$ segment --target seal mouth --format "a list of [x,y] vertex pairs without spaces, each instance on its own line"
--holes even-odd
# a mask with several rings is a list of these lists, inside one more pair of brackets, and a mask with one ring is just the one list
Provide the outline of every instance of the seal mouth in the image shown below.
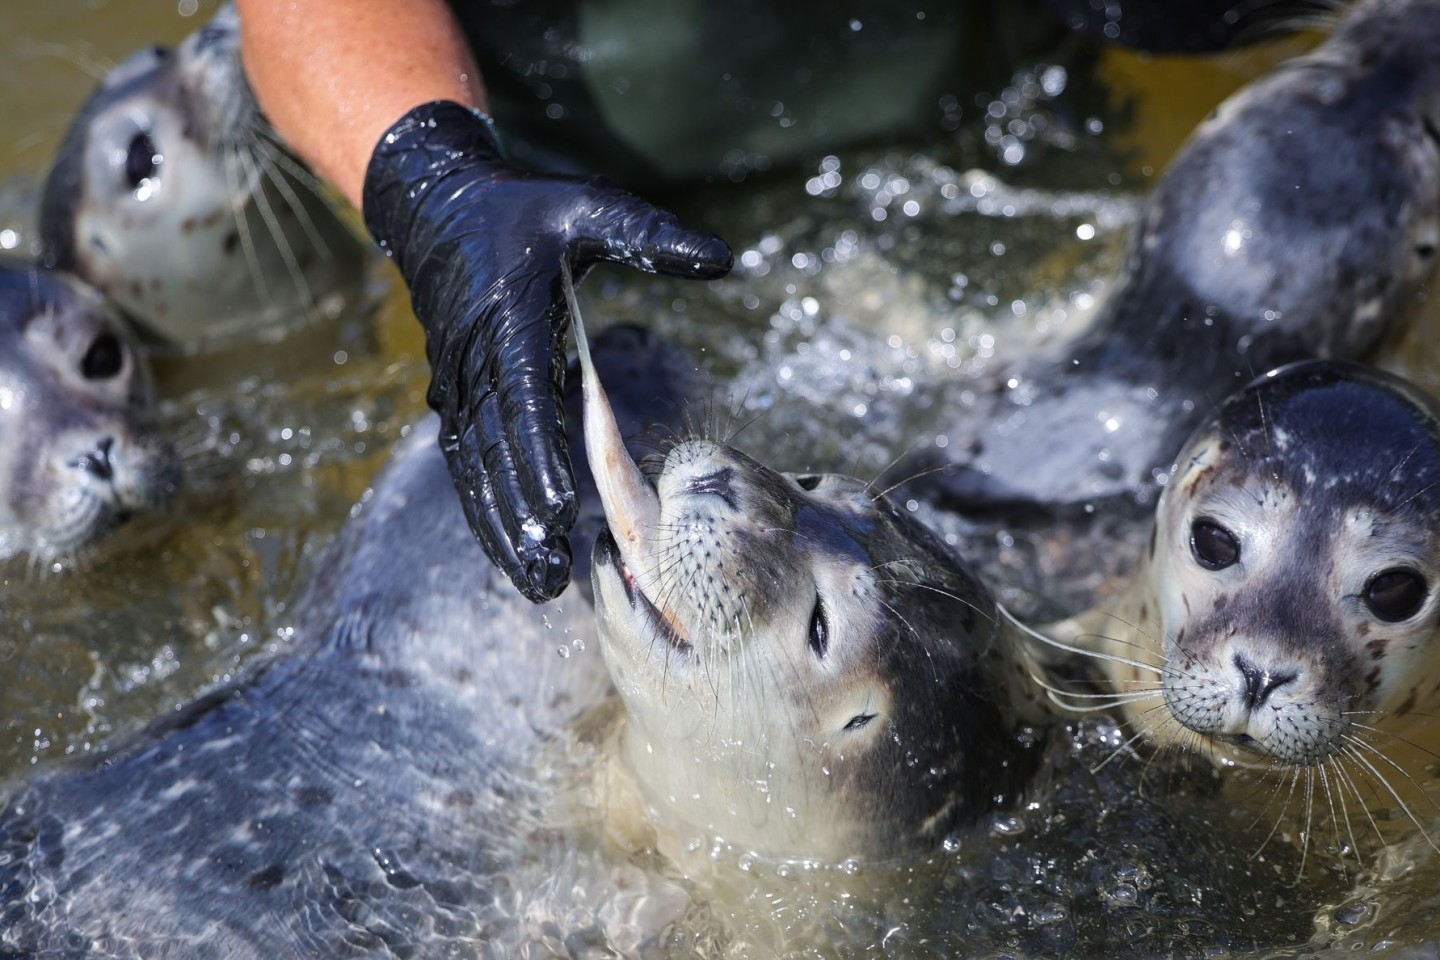
[[646,617],[655,631],[673,649],[679,653],[688,654],[693,651],[693,645],[682,633],[676,623],[662,612],[645,594],[636,577],[626,564],[608,525],[600,532],[596,542],[595,563],[600,566],[612,568],[619,578],[627,600],[631,608]]

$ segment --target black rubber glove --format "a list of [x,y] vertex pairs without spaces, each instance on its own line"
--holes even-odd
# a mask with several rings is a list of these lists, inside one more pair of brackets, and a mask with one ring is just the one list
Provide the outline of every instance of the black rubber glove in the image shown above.
[[380,139],[366,172],[362,205],[367,228],[399,267],[410,290],[414,310],[425,329],[432,379],[427,401],[442,419],[441,445],[473,531],[487,552],[527,598],[537,602],[556,596],[569,581],[571,557],[567,534],[576,514],[574,484],[560,415],[567,316],[560,284],[561,262],[568,259],[578,275],[600,258],[678,277],[715,278],[729,271],[732,253],[721,238],[682,226],[675,217],[601,179],[576,179],[517,170],[504,160],[490,122],[481,115],[453,102],[435,101],[412,109]]

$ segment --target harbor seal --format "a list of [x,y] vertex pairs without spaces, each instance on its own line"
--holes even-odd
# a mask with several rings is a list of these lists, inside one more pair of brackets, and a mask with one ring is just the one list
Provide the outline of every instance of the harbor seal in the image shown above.
[[[539,608],[512,594],[465,527],[428,418],[408,437],[318,573],[296,622],[297,648],[245,684],[216,691],[85,766],[39,777],[17,791],[0,820],[0,951],[250,957],[443,949],[514,943],[526,935],[510,900],[556,864],[534,862],[553,797],[534,765],[546,741],[607,697],[611,682],[596,650],[593,615],[575,591]],[[735,597],[749,615],[726,660],[738,673],[724,695],[751,706],[752,726],[742,730],[691,709],[688,739],[712,751],[740,732],[769,757],[757,767],[690,758],[687,787],[702,791],[714,808],[767,787],[779,806],[768,826],[748,802],[723,824],[783,854],[796,853],[813,834],[816,856],[899,851],[991,809],[1028,771],[1024,764],[1002,762],[1027,750],[1007,733],[980,666],[998,628],[992,601],[914,521],[834,480],[790,480],[712,444],[711,456],[725,456],[734,487],[691,490],[691,497],[736,498],[737,513],[715,510],[710,529],[755,537],[744,564],[716,569],[706,583]],[[657,346],[644,336],[625,331],[596,348],[624,388],[615,405],[630,430],[673,402],[656,396]],[[616,667],[622,633],[632,645],[631,664],[618,678],[629,716],[650,627],[614,606],[627,589],[609,537],[601,537],[596,584],[607,605],[606,664]],[[787,618],[772,603],[792,601],[768,577],[781,571],[809,578],[807,607]],[[654,730],[648,715],[634,723],[665,750],[630,769],[656,769],[672,760],[679,729]],[[686,635],[710,672],[690,672],[687,691],[721,666],[702,648],[704,624],[692,623]],[[682,665],[674,661],[670,688],[653,688],[644,701],[652,709],[681,691]],[[688,579],[655,596],[667,606],[705,585]],[[780,650],[793,642],[816,666],[809,675],[784,673],[801,662]],[[592,641],[562,659],[545,636]],[[823,699],[834,704],[803,730],[792,725]],[[652,572],[627,545],[624,553],[653,590]],[[681,444],[668,459],[694,465],[695,446]],[[568,906],[567,922],[583,922],[584,903]],[[919,673],[896,646],[924,659]],[[834,743],[808,742],[809,727]],[[770,702],[783,688],[791,705]]]
[[276,336],[319,311],[328,312],[355,294],[363,278],[366,251],[321,195],[318,182],[279,144],[260,113],[241,66],[239,18],[230,4],[173,50],[158,46],[141,49],[110,71],[79,112],[64,139],[42,190],[39,231],[43,264],[74,272],[99,289],[157,343],[184,350],[263,332]]
[[66,275],[0,259],[0,558],[24,553],[41,562],[73,554],[131,514],[158,508],[173,496],[179,481],[178,463],[172,449],[155,430],[156,409],[149,371],[128,329],[94,290]]
[[[564,955],[691,956],[773,944],[776,950],[885,942],[902,953],[973,948],[1102,950],[1122,940],[1140,953],[1270,944],[1309,934],[1308,911],[1265,912],[1278,898],[1270,865],[1257,873],[1205,816],[1183,817],[1140,795],[1119,764],[1096,776],[1094,758],[1110,734],[1081,730],[1047,741],[1031,730],[993,741],[992,678],[970,672],[987,652],[992,602],[975,582],[903,514],[836,478],[780,476],[710,440],[670,449],[654,501],[696,514],[728,562],[745,533],[744,563],[682,569],[652,566],[629,535],[656,518],[624,497],[614,531],[596,546],[595,586],[606,623],[602,637],[576,583],[560,600],[535,608],[513,593],[470,536],[438,450],[433,416],[412,430],[323,561],[298,609],[292,646],[247,680],[219,689],[93,757],[11,786],[0,820],[0,954],[73,957],[482,956]],[[626,435],[672,403],[654,340],[630,330],[612,333],[593,348]],[[712,864],[732,850],[714,831],[743,840],[720,893],[660,862],[657,848],[620,846],[612,828],[626,814],[652,818],[656,828]],[[1030,827],[985,831],[985,815],[1032,765],[1041,741],[1052,746],[1054,817],[1027,805]],[[586,506],[573,536],[590,538],[604,502],[577,464]],[[647,482],[617,453],[604,484]],[[697,537],[660,514],[674,557]],[[737,610],[682,598],[744,596]],[[1182,800],[1205,807],[1214,791],[1192,790]],[[625,772],[634,775],[630,794],[608,786]],[[673,786],[699,791],[693,801],[663,792]],[[687,632],[669,638],[656,632],[671,621]],[[754,737],[751,757],[730,736]],[[941,829],[982,820],[942,839]],[[656,591],[655,575],[679,587]]]
[[1142,530],[1178,448],[1210,408],[1262,371],[1307,358],[1361,359],[1408,323],[1434,270],[1440,230],[1440,70],[1432,53],[1440,44],[1440,4],[1432,0],[1376,0],[1355,5],[1323,44],[1241,89],[1200,125],[1148,197],[1119,273],[1091,323],[1068,343],[1012,362],[957,420],[943,450],[931,450],[901,467],[902,474],[924,474],[907,487],[909,494],[959,518],[964,549],[1002,589],[1002,598],[1038,619],[1076,614],[1126,574],[1104,560],[1118,552],[1099,547]]
[[1010,701],[1010,639],[993,597],[928,530],[857,480],[835,475],[784,476],[715,439],[691,438],[670,449],[652,483],[627,456],[592,365],[577,307],[571,302],[584,376],[587,452],[608,524],[595,546],[594,599],[602,652],[626,710],[620,751],[646,802],[661,818],[773,857],[802,857],[835,863],[848,857],[883,858],[929,848],[999,805],[1013,802],[1030,771],[1014,740],[1018,704]]
[[1161,497],[1148,547],[1128,587],[1116,600],[1041,632],[1064,645],[1104,656],[1098,662],[1127,717],[1156,740],[1218,747],[1218,754],[1248,756],[1283,767],[1329,769],[1336,784],[1372,779],[1386,785],[1394,768],[1386,753],[1395,744],[1378,732],[1413,711],[1432,709],[1440,679],[1440,443],[1440,404],[1406,381],[1378,371],[1339,362],[1311,361],[1269,372],[1223,403],[1189,440]]

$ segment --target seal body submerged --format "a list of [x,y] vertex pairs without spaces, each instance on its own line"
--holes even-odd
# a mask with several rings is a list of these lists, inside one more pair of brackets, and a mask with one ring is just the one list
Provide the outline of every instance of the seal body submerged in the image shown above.
[[[1064,813],[1015,836],[975,830],[977,859],[964,860],[966,827],[1023,783],[1037,750],[1006,734],[1015,721],[986,662],[996,653],[993,599],[906,516],[837,477],[783,477],[707,439],[674,446],[652,485],[625,457],[602,468],[602,485],[629,485],[596,549],[600,627],[576,590],[541,608],[523,602],[488,564],[464,523],[428,419],[407,438],[318,571],[295,627],[296,646],[247,682],[215,691],[79,767],[56,768],[12,788],[0,822],[0,951],[25,955],[222,957],[553,954],[690,955],[718,951],[733,923],[735,944],[756,943],[746,912],[782,925],[775,948],[887,941],[904,956],[975,946],[1101,949],[1143,909],[1147,932],[1137,952],[1262,943],[1311,927],[1303,911],[1236,928],[1229,919],[1275,899],[1264,875],[1242,888],[1249,864],[1206,823],[1201,838],[1124,782],[1094,785],[1095,744],[1055,740]],[[602,837],[626,796],[669,838],[727,837],[750,857],[797,858],[822,892],[793,909],[802,887],[692,897],[673,869],[654,870],[655,847],[620,855]],[[653,345],[625,334],[595,352],[626,395],[612,396],[623,423],[644,422],[669,403]],[[1207,890],[1200,899],[1161,883],[1119,912],[1097,907],[1096,886],[1142,855]],[[579,751],[560,772],[544,767],[551,750],[612,712],[612,674],[624,709],[603,753]],[[625,773],[635,789],[594,802],[595,768]],[[1017,926],[1017,921],[1064,896],[1074,919]],[[593,495],[585,499],[577,535],[587,536],[601,515]],[[664,531],[665,540],[632,542],[629,534]],[[812,936],[815,922],[829,922],[828,941]],[[1085,816],[1092,801],[1112,816]],[[826,872],[823,857],[847,858]]]
[[[1433,270],[1440,233],[1440,72],[1432,54],[1440,40],[1440,3],[1427,0],[1358,3],[1317,50],[1286,63],[1235,94],[1196,130],[1148,199],[1113,289],[1086,330],[1051,353],[1013,363],[948,435],[948,447],[909,471],[932,470],[911,485],[917,496],[965,518],[964,543],[995,581],[1029,595],[1013,597],[1026,612],[1054,616],[1077,613],[1126,572],[1094,559],[1115,553],[1098,545],[1143,526],[1182,442],[1213,406],[1261,371],[1311,357],[1361,358],[1408,321]],[[996,547],[997,530],[1018,547]]]
[[128,515],[161,506],[174,494],[180,475],[174,452],[156,430],[155,400],[148,370],[130,332],[94,290],[64,274],[0,261],[0,558],[25,553],[41,561],[67,555],[87,545]]
[[[84,768],[45,775],[15,792],[0,823],[0,946],[12,951],[108,955],[264,956],[468,948],[522,941],[525,918],[509,899],[528,896],[515,866],[546,845],[533,835],[556,803],[533,770],[544,741],[606,698],[611,683],[596,653],[559,658],[547,637],[595,638],[592,614],[575,591],[540,609],[517,597],[483,558],[460,514],[429,419],[403,443],[358,519],[347,527],[317,576],[296,629],[306,648],[272,663],[255,682],[214,692]],[[778,516],[716,515],[711,528],[753,534],[753,574],[729,570],[707,582],[750,601],[770,573],[815,571],[831,606],[827,657],[812,676],[740,674],[728,691],[740,703],[789,690],[790,703],[770,705],[764,725],[784,733],[750,745],[770,749],[771,784],[791,810],[744,840],[784,839],[790,853],[814,830],[819,857],[833,835],[849,854],[914,846],[895,826],[908,819],[926,840],[985,811],[1023,769],[981,762],[1016,749],[975,665],[996,628],[992,602],[914,523],[866,497],[812,490],[739,458],[728,461],[747,512],[776,500],[798,523],[788,536],[756,529]],[[622,420],[643,422],[635,407],[667,409],[651,340],[625,332],[608,340],[613,370],[626,376]],[[759,671],[817,656],[807,633],[810,605],[790,615],[751,602],[746,644],[795,644],[794,658],[774,650],[729,661]],[[830,668],[855,687],[815,720],[828,736],[858,742],[799,756],[801,705]],[[754,769],[712,764],[700,777],[711,803],[755,792]],[[827,754],[838,795],[874,799],[855,808],[785,789],[792,778],[818,787]],[[916,583],[906,627],[879,627],[893,583]],[[619,892],[569,906],[566,923],[597,926]],[[933,661],[921,679],[888,646],[922,643]],[[699,712],[687,738],[713,748],[742,730],[707,726]],[[601,595],[625,590],[601,547]],[[644,627],[609,606],[610,632]],[[884,804],[912,792],[933,799],[892,811]],[[664,595],[669,604],[703,585],[686,580]],[[662,752],[634,768],[653,771],[673,758]],[[637,677],[627,670],[619,681],[630,705]],[[535,884],[554,883],[555,864],[545,864]],[[930,671],[949,677],[955,678],[926,692]],[[693,460],[693,447],[681,445],[670,457]],[[985,770],[977,786],[958,778]],[[739,824],[757,810],[744,802]],[[915,681],[913,696],[894,687]]]
[[358,288],[366,259],[363,248],[318,192],[318,184],[273,137],[252,95],[240,61],[240,24],[232,6],[228,6],[176,48],[145,47],[113,69],[76,115],[44,185],[40,217],[41,258],[47,265],[75,272],[97,287],[156,341],[182,348],[295,325],[317,310],[327,310]]

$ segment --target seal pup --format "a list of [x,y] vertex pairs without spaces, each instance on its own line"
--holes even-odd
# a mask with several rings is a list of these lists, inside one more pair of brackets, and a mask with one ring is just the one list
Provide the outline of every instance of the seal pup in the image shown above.
[[[522,884],[553,884],[556,864],[536,861],[537,851],[564,851],[574,840],[538,835],[559,799],[535,765],[547,740],[607,699],[619,655],[596,653],[594,616],[575,590],[539,608],[507,589],[463,523],[428,417],[403,444],[317,573],[295,627],[302,645],[246,683],[218,690],[81,768],[56,770],[18,788],[0,819],[0,950],[101,955],[273,956],[390,950],[503,949],[525,940]],[[765,826],[749,803],[723,826],[753,825],[735,836],[790,854],[813,832],[817,855],[895,852],[917,837],[936,844],[945,830],[990,809],[1025,769],[1000,762],[1023,749],[1009,737],[980,665],[995,643],[993,601],[920,526],[850,486],[827,478],[786,479],[736,455],[727,462],[733,487],[689,492],[767,511],[761,516],[716,512],[709,522],[715,534],[759,535],[742,563],[654,595],[675,606],[684,592],[714,589],[736,597],[749,614],[729,658],[761,702],[789,687],[791,704],[769,703],[752,728],[692,726],[687,734],[716,748],[725,736],[755,733],[776,765],[805,762],[804,769],[767,775],[771,795],[791,808]],[[624,388],[615,405],[626,424],[646,423],[669,404],[655,340],[623,330],[595,350]],[[596,551],[611,643],[652,641],[646,622],[613,606],[627,589],[610,536]],[[722,795],[752,795],[761,784],[728,778],[761,771],[718,762],[689,783],[723,807]],[[619,893],[566,905],[567,923],[598,926]],[[659,745],[652,711],[675,708],[663,688],[642,699],[651,714],[634,723]],[[781,574],[809,576],[803,608],[788,614],[789,588],[768,578]],[[770,635],[817,663],[811,674],[783,675],[803,661],[776,651],[757,655]],[[646,658],[633,656],[619,683],[628,706]],[[559,658],[549,637],[588,639],[587,652]],[[673,728],[644,770],[671,762],[678,745]],[[628,455],[605,446],[605,486],[621,458],[634,471]],[[627,555],[653,591],[652,572],[628,546]],[[693,443],[670,454],[676,464],[696,462]],[[829,707],[802,728],[804,705]],[[628,513],[610,521],[631,530],[639,519]],[[789,515],[790,533],[763,529]],[[927,658],[918,674],[902,651]],[[608,417],[606,444],[623,435]],[[701,643],[700,624],[688,624],[686,637]],[[791,781],[829,795],[804,797]],[[813,733],[834,743],[805,744]]]
[[[219,689],[79,765],[56,766],[9,788],[0,821],[0,952],[22,956],[186,957],[548,955],[690,956],[758,942],[724,910],[762,915],[786,950],[818,943],[790,922],[801,887],[787,881],[780,903],[750,889],[731,899],[703,895],[646,847],[615,849],[609,830],[624,814],[618,792],[587,802],[627,770],[642,812],[667,836],[722,830],[783,854],[806,850],[805,822],[822,852],[860,858],[823,871],[805,858],[792,869],[844,885],[840,898],[801,900],[804,923],[828,913],[839,943],[953,947],[1075,944],[1101,950],[1144,914],[1146,945],[1255,944],[1311,926],[1304,911],[1229,934],[1229,917],[1277,900],[1265,877],[1241,889],[1250,869],[1206,819],[1201,842],[1121,780],[1108,784],[1125,802],[1106,802],[1087,761],[1108,734],[1050,741],[1056,765],[1079,764],[1079,776],[1062,776],[1063,810],[1026,830],[996,832],[966,861],[961,839],[904,860],[896,855],[935,843],[944,823],[963,824],[990,810],[1035,749],[988,739],[995,708],[983,692],[996,677],[965,690],[952,682],[983,658],[990,630],[983,586],[967,602],[937,590],[974,582],[922,530],[882,501],[849,494],[846,480],[775,475],[734,454],[729,478],[683,472],[710,443],[672,449],[669,485],[701,478],[710,489],[654,493],[658,504],[711,496],[709,536],[725,537],[728,523],[751,537],[744,563],[677,580],[688,590],[719,589],[794,603],[795,585],[769,576],[795,573],[793,549],[815,548],[796,612],[748,601],[738,631],[677,621],[690,641],[725,639],[734,679],[756,684],[753,698],[729,687],[747,719],[697,683],[727,670],[694,641],[688,667],[664,646],[640,600],[689,616],[676,591],[627,593],[627,570],[653,571],[620,543],[647,516],[626,505],[593,573],[611,636],[597,643],[594,612],[575,593],[536,608],[511,591],[468,533],[436,443],[433,416],[411,431],[316,571],[295,623],[294,646],[242,682]],[[654,339],[622,329],[593,344],[619,422],[645,424],[674,396]],[[709,715],[680,701],[692,692],[720,711],[718,724],[691,728],[690,761],[713,776],[654,769],[684,752],[681,730],[652,721]],[[789,535],[732,515],[721,494],[793,504]],[[1185,883],[1140,884],[1116,911],[1097,898],[1097,884],[1133,884],[1137,857]],[[603,513],[582,465],[585,506],[575,536],[590,536]],[[624,719],[608,726],[617,702],[603,659],[623,662]],[[769,760],[745,757],[723,735],[755,733]],[[662,793],[672,784],[702,791],[693,811]],[[872,600],[889,595],[904,602],[876,629]],[[855,557],[896,544],[887,564],[861,570]],[[813,708],[774,695],[814,684]],[[636,483],[634,471],[617,460],[605,483]],[[993,770],[984,761],[1014,749],[1020,766]],[[675,688],[654,680],[668,657]],[[648,636],[657,642],[647,659],[632,646]],[[978,705],[969,726],[953,700]],[[905,633],[918,626],[939,631],[927,640]],[[631,728],[629,702],[648,712]],[[901,652],[935,657],[917,668]],[[731,878],[752,877],[741,856]],[[1098,802],[1111,816],[1084,816]]]
[[239,18],[231,4],[173,50],[156,45],[136,52],[109,72],[73,120],[43,187],[39,228],[42,263],[74,272],[96,286],[156,342],[182,351],[261,332],[277,335],[317,313],[332,313],[362,282],[366,251],[322,196],[318,182],[279,144],[260,113],[241,66]]
[[1440,76],[1440,3],[1435,0],[1369,0],[1345,14],[1324,44],[1241,89],[1200,125],[1147,199],[1119,276],[1088,327],[1058,349],[1011,363],[947,434],[947,445],[901,467],[903,474],[930,471],[907,487],[914,497],[961,516],[961,542],[991,580],[1007,588],[1001,598],[1048,620],[1077,613],[1126,574],[1104,558],[1115,553],[1098,545],[1143,528],[1178,449],[1208,410],[1258,373],[1302,358],[1362,358],[1409,320],[1433,271],[1440,237]]
[[180,481],[175,452],[156,431],[156,407],[149,371],[130,332],[96,292],[68,275],[0,259],[0,558],[26,554],[41,562],[75,553],[131,514],[159,508],[173,496]]
[[773,857],[803,857],[823,861],[894,856],[916,849],[935,849],[947,835],[1016,796],[1029,771],[1015,746],[1015,711],[1003,679],[1011,675],[1004,624],[992,596],[925,528],[860,482],[840,475],[782,475],[715,439],[691,438],[669,450],[652,484],[625,451],[589,355],[577,305],[571,300],[584,380],[587,453],[608,524],[594,547],[593,591],[602,652],[626,711],[620,751],[643,799],[662,819]]
[[1370,781],[1404,807],[1391,781],[1404,772],[1389,753],[1400,746],[1394,726],[1413,711],[1433,709],[1440,681],[1440,404],[1401,378],[1330,360],[1290,365],[1261,377],[1221,405],[1190,439],[1160,500],[1148,546],[1127,587],[1111,602],[1038,632],[1058,646],[1095,656],[1113,695],[1055,694],[1061,704],[1114,702],[1151,739],[1297,771],[1360,800],[1356,785]]

